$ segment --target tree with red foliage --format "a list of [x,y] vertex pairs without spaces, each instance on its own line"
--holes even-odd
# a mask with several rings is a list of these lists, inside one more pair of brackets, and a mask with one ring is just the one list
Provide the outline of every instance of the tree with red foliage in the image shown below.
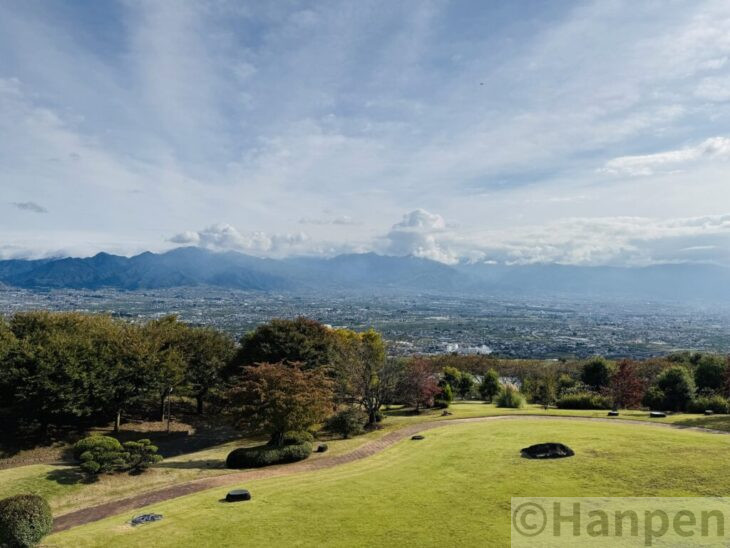
[[419,413],[421,406],[431,407],[434,401],[434,397],[440,393],[441,389],[438,385],[438,378],[431,365],[426,359],[419,357],[414,357],[407,363],[400,383],[399,394],[405,403],[415,406],[416,413]]
[[626,359],[619,362],[611,377],[609,385],[609,392],[615,408],[635,408],[640,406],[645,390],[645,384],[639,375],[636,362]]
[[271,436],[270,444],[279,446],[283,443],[285,433],[289,431],[304,431],[327,418],[333,408],[333,394],[332,383],[322,369],[304,370],[300,363],[274,364],[263,363],[253,367],[244,367],[243,375],[235,381],[228,394],[229,401],[238,423],[248,428],[263,431]]

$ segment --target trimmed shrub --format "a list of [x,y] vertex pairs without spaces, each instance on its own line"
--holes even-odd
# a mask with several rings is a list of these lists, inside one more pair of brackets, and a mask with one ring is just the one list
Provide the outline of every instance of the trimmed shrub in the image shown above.
[[493,398],[499,393],[500,387],[498,373],[493,369],[489,369],[484,376],[479,386],[479,391],[481,399],[487,402],[492,402]]
[[79,441],[74,445],[73,452],[80,462],[80,466],[83,471],[90,475],[97,475],[101,473],[109,473],[126,468],[128,460],[128,455],[119,441],[114,438],[106,436],[90,436]]
[[727,414],[729,407],[728,400],[721,396],[717,395],[713,396],[697,397],[687,405],[687,411],[690,413],[704,413],[705,410],[711,410],[717,414]]
[[109,436],[99,435],[92,435],[76,442],[73,447],[73,455],[76,460],[80,460],[81,455],[88,451],[96,451],[121,452],[123,448],[120,442],[115,438]]
[[655,410],[660,410],[664,408],[664,404],[665,396],[663,391],[656,386],[650,386],[642,399],[642,404],[650,409]]
[[503,408],[522,408],[525,404],[525,397],[513,386],[508,384],[502,387],[496,399],[496,406]]
[[126,468],[134,472],[141,472],[145,470],[150,466],[163,460],[162,456],[157,453],[159,447],[152,445],[150,439],[140,439],[142,440],[125,442],[123,445],[126,455]]
[[580,392],[582,393],[567,394],[563,396],[556,402],[556,406],[561,409],[610,409],[611,406],[608,398],[591,392]]
[[587,361],[582,367],[581,376],[581,381],[595,390],[608,386],[613,370],[613,365],[604,358],[600,356],[596,356]]
[[306,443],[311,443],[315,440],[312,434],[306,431],[289,431],[284,434],[283,439],[283,445],[287,446],[294,445],[300,445]]
[[236,449],[229,454],[226,460],[226,468],[257,468],[277,464],[290,463],[306,459],[311,455],[312,449],[312,444],[308,442],[304,443],[295,445],[286,445],[282,447],[274,447],[267,445],[252,447],[240,448]]
[[45,536],[51,532],[53,521],[51,510],[49,505],[45,499],[37,495],[26,494],[13,496],[0,501],[0,546],[19,547],[29,547],[36,546]]
[[327,422],[325,426],[328,431],[336,433],[340,435],[345,439],[364,432],[364,426],[367,421],[367,416],[361,409],[354,407],[349,407],[332,416]]

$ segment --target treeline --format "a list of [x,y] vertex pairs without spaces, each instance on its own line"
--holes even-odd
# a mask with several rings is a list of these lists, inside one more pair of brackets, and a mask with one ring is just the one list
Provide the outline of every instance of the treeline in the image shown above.
[[663,356],[639,361],[626,359],[613,361],[598,356],[585,360],[505,360],[487,356],[465,356],[443,355],[429,358],[435,369],[451,373],[451,377],[461,376],[452,383],[462,387],[462,397],[478,397],[477,381],[491,370],[505,382],[513,382],[530,403],[578,409],[629,408],[644,407],[657,410],[674,411],[727,413],[730,409],[730,361],[729,356],[695,352],[678,352]]
[[[446,407],[453,398],[490,400],[507,384],[511,393],[518,389],[529,402],[566,407],[649,407],[668,410],[725,409],[730,391],[730,370],[725,356],[693,353],[680,353],[638,362],[629,360],[613,362],[599,357],[583,361],[504,360],[492,357],[443,355],[433,357],[389,358],[381,334],[371,330],[359,333],[346,329],[332,329],[310,319],[274,320],[235,340],[212,328],[189,326],[171,316],[136,324],[107,316],[72,313],[24,312],[0,321],[0,419],[3,432],[46,432],[49,427],[81,427],[112,422],[117,430],[124,417],[130,415],[161,419],[172,394],[194,401],[198,412],[226,413],[248,429],[265,431],[280,440],[292,424],[286,415],[304,414],[319,422],[332,418],[331,424],[344,424],[361,414],[366,427],[379,422],[383,405],[402,404],[416,408],[435,406]],[[287,393],[274,417],[270,408],[275,389],[277,397]],[[330,416],[337,412],[346,412],[337,420]]]

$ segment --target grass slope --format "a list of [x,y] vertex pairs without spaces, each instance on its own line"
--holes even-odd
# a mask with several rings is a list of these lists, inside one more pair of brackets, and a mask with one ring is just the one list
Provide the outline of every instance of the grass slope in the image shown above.
[[[511,496],[632,496],[727,495],[730,491],[730,478],[724,471],[730,436],[617,424],[550,421],[512,421],[451,426],[427,432],[425,441],[406,440],[375,456],[343,466],[302,475],[254,481],[247,485],[254,497],[250,503],[226,504],[219,502],[227,489],[214,489],[143,509],[164,514],[162,522],[133,528],[124,524],[132,515],[122,515],[54,535],[44,541],[53,546],[244,546],[362,546],[385,545],[414,546],[509,546],[509,508]],[[519,448],[541,441],[563,441],[577,451],[574,458],[555,461],[532,461],[520,458]]]

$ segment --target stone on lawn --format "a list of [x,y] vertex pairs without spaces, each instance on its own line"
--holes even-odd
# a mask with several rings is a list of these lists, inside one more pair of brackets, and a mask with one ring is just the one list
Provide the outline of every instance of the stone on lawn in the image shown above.
[[655,411],[651,411],[649,416],[652,418],[662,418],[666,417],[666,414],[663,412]]
[[548,459],[569,457],[574,455],[574,451],[562,443],[548,442],[550,443],[544,443],[536,444],[521,450],[521,454],[526,458],[539,459]]
[[415,435],[411,437],[411,440],[423,440],[424,438],[424,436],[422,435]]
[[323,453],[327,451],[328,449],[328,445],[324,443],[317,445],[316,453]]
[[704,415],[713,415],[714,413],[714,411],[712,410],[705,410],[704,413]]
[[617,411],[613,411],[613,410],[608,412],[608,416],[619,416],[619,412]]
[[226,496],[226,502],[230,502],[245,501],[251,500],[251,495],[249,491],[245,489],[236,489],[230,491]]

